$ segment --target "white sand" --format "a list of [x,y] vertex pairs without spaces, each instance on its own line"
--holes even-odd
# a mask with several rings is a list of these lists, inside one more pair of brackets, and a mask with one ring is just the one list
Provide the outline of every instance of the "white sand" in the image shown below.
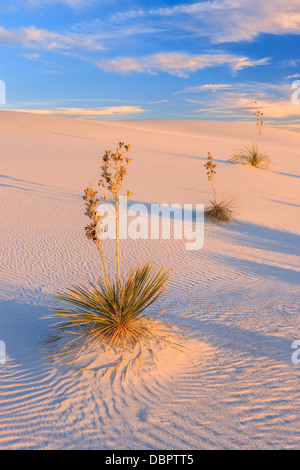
[[[236,149],[256,139],[256,124],[192,121],[95,122],[6,111],[0,111],[1,193],[1,296],[0,339],[6,342],[7,362],[0,366],[1,389],[0,447],[6,449],[285,449],[300,447],[299,407],[300,403],[300,366],[291,362],[293,340],[300,339],[299,320],[299,219],[300,135],[294,132],[264,128],[260,147],[272,156],[275,166],[272,171],[265,171],[226,162]],[[71,370],[44,364],[40,340],[48,334],[49,321],[40,319],[51,305],[54,291],[96,279],[102,273],[99,256],[94,246],[84,235],[84,227],[88,220],[84,214],[83,188],[91,181],[96,186],[100,176],[100,158],[106,148],[114,149],[120,139],[130,144],[132,160],[126,187],[134,192],[133,200],[148,203],[207,203],[211,195],[204,165],[209,150],[218,162],[216,184],[219,193],[237,193],[240,205],[237,224],[225,228],[206,224],[204,249],[187,252],[183,240],[130,240],[122,242],[121,268],[126,271],[132,264],[148,260],[173,268],[173,280],[161,307],[167,307],[163,320],[182,324],[191,350],[188,357],[167,349],[162,351],[157,370],[146,357],[141,376],[130,374],[124,383],[118,374],[113,382],[97,369],[111,359],[95,352],[87,353],[83,360],[91,359],[91,368],[76,375]],[[113,261],[114,243],[106,241],[107,257]]]

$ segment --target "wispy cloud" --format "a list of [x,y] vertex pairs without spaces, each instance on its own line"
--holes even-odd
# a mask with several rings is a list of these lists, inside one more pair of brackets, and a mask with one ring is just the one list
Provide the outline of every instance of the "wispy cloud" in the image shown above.
[[250,67],[268,64],[269,58],[257,59],[251,59],[247,57],[237,56],[227,53],[216,53],[195,55],[177,52],[171,52],[169,53],[160,53],[137,58],[129,57],[119,57],[112,59],[106,59],[96,64],[106,72],[113,72],[123,74],[131,72],[144,72],[154,74],[160,71],[186,78],[192,72],[208,67],[227,66],[234,72],[241,70],[246,67]]
[[150,102],[150,104],[160,104],[165,102],[169,102],[168,101],[167,99],[163,99],[159,100]]
[[275,125],[294,127],[298,126],[297,117],[299,121],[300,105],[293,104],[292,99],[292,89],[290,85],[285,82],[279,83],[255,82],[234,82],[230,84],[207,84],[191,87],[187,87],[175,93],[176,95],[182,94],[181,100],[188,104],[190,109],[190,116],[208,119],[227,119],[243,122],[253,121],[255,108],[255,101],[257,101],[260,109],[264,114],[264,121],[266,126],[277,126]]
[[290,75],[286,77],[287,81],[289,79],[295,79],[300,78],[300,74],[299,73],[295,73],[297,74]]
[[23,5],[26,4],[33,7],[43,7],[49,5],[58,4],[62,4],[70,7],[71,8],[77,8],[86,7],[91,5],[95,3],[95,0],[22,0]]
[[122,11],[112,14],[111,20],[117,22],[130,20],[141,23],[150,19],[153,25],[163,27],[167,30],[174,29],[188,32],[194,35],[209,37],[213,43],[248,41],[255,39],[259,34],[264,33],[277,35],[286,34],[300,34],[300,21],[299,0],[266,0],[259,2],[253,2],[253,0],[209,0],[190,3],[184,3],[173,6],[158,8],[141,9]]
[[89,118],[96,118],[100,116],[125,115],[138,114],[146,111],[138,106],[118,106],[116,107],[87,108],[60,108],[38,109],[14,109],[14,111],[23,112],[28,112],[36,114],[51,115],[62,116],[66,117]]
[[174,93],[176,94],[193,93],[197,93],[210,91],[215,92],[219,90],[227,89],[231,87],[231,85],[227,84],[204,84],[202,85],[190,87],[186,87],[183,89],[176,92]]
[[95,35],[91,35],[76,33],[63,34],[55,32],[37,28],[34,26],[29,26],[10,30],[0,27],[0,43],[17,44],[31,49],[54,50],[85,49],[92,50],[94,51],[103,49],[103,46],[99,43],[99,39]]
[[[253,98],[246,95],[235,93],[232,93],[222,96],[222,101],[213,103],[203,103],[203,107],[194,110],[195,113],[208,113],[212,116],[213,115],[218,116],[218,118],[227,117],[243,120],[250,120],[253,114],[253,110],[255,109]],[[299,105],[295,105],[289,100],[282,99],[278,100],[262,99],[259,102],[260,109],[263,111],[266,121],[274,119],[291,119],[299,116]]]
[[211,94],[201,95],[201,99],[196,99],[186,98],[183,100],[202,107],[194,109],[194,113],[208,113],[212,116],[224,117],[228,117],[246,120],[251,120],[255,106],[254,102],[258,101],[259,106],[263,111],[266,120],[281,119],[286,119],[290,120],[299,116],[299,105],[292,104],[290,86],[280,84],[256,83],[251,83],[247,84],[235,84],[231,86],[231,90],[219,90],[213,95]]

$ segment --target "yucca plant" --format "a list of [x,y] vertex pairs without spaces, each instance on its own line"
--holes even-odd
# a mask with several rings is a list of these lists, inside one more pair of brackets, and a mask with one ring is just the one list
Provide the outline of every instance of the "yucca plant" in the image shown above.
[[[172,333],[171,326],[164,323],[159,323],[153,318],[153,314],[159,315],[163,310],[157,310],[150,315],[146,313],[149,307],[159,300],[163,295],[170,275],[169,271],[162,269],[155,273],[153,264],[147,263],[141,267],[131,269],[128,276],[122,277],[120,283],[113,281],[102,279],[95,285],[90,282],[90,287],[76,286],[58,294],[56,298],[67,307],[53,309],[56,313],[43,317],[58,320],[51,328],[57,332],[65,332],[72,335],[72,339],[52,356],[55,362],[71,363],[79,359],[83,345],[92,346],[96,343],[102,343],[106,348],[110,347],[123,351],[131,351],[136,344],[143,342],[148,346],[151,339],[171,341]],[[71,358],[69,362],[65,362],[67,358]]]
[[235,206],[236,196],[229,196],[225,198],[221,199],[217,199],[217,193],[215,185],[214,180],[216,173],[216,169],[217,165],[214,161],[214,159],[210,152],[208,152],[207,162],[204,165],[207,171],[208,179],[211,183],[213,192],[213,198],[210,202],[210,206],[206,208],[204,214],[206,219],[212,222],[217,223],[224,223],[228,224],[233,222],[235,214],[236,207]]
[[[86,237],[94,242],[100,253],[104,274],[95,285],[89,281],[89,288],[81,285],[70,288],[63,292],[57,293],[56,300],[63,303],[63,307],[51,309],[56,313],[52,313],[43,318],[55,319],[56,323],[51,328],[57,332],[72,334],[72,339],[60,349],[50,356],[54,362],[59,362],[65,364],[74,362],[80,358],[83,347],[91,347],[98,343],[108,348],[123,352],[131,351],[138,342],[140,346],[139,358],[140,360],[143,343],[149,349],[151,340],[166,341],[170,344],[177,345],[172,340],[173,335],[171,326],[153,319],[152,315],[162,313],[162,308],[150,314],[148,309],[162,297],[170,277],[170,270],[162,268],[156,272],[153,263],[148,262],[139,267],[132,268],[127,275],[121,275],[120,262],[119,212],[120,208],[119,196],[123,180],[127,172],[128,164],[132,161],[128,157],[129,145],[120,142],[115,152],[106,150],[102,159],[100,186],[105,188],[112,196],[110,201],[106,194],[100,199],[96,198],[96,194],[91,185],[85,190],[83,198],[86,202],[86,215],[92,220],[85,228]],[[103,231],[101,223],[103,217],[98,211],[101,200],[113,205],[115,209],[116,227],[116,261],[117,275],[115,279],[110,279],[107,269],[102,247],[101,235]],[[127,191],[126,199],[132,195],[132,191]],[[115,370],[117,364],[111,368]]]
[[265,169],[269,169],[272,165],[271,158],[267,155],[260,152],[256,144],[252,144],[251,146],[244,146],[244,148],[237,152],[231,157],[229,161],[236,163],[244,164],[246,165],[250,165],[257,168]]
[[235,202],[237,197],[232,195],[217,201],[216,199],[210,201],[210,205],[205,211],[205,218],[210,221],[216,223],[222,223],[229,224],[233,222],[235,218],[236,208]]
[[263,113],[259,110],[258,105],[256,100],[255,102],[256,108],[254,114],[256,117],[256,123],[258,130],[258,137],[256,143],[252,143],[251,146],[245,146],[240,150],[235,153],[229,160],[231,162],[243,164],[252,166],[258,168],[264,169],[268,169],[272,166],[272,162],[271,158],[267,155],[259,151],[259,144],[262,132],[263,120]]

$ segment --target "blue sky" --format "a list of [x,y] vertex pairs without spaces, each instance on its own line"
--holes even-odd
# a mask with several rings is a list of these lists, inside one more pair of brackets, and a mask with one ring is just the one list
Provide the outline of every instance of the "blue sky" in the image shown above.
[[6,83],[6,103],[1,109],[14,109],[92,119],[210,119],[248,121],[253,119],[253,107],[256,100],[263,111],[267,125],[288,127],[296,130],[300,129],[300,104],[292,100],[292,95],[300,86],[300,0],[267,0],[254,2],[250,0],[208,0],[204,1],[132,0],[125,2],[110,0],[0,0],[0,79]]

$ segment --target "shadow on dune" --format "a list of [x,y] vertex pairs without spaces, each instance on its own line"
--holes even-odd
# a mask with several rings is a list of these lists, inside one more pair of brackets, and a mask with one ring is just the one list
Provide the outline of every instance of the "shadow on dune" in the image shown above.
[[[173,153],[164,151],[162,152],[164,156],[169,156],[174,157],[183,158],[201,161],[207,161],[207,155],[205,156],[200,155],[198,156],[184,154],[178,153]],[[226,164],[230,165],[234,165],[235,163],[229,161],[225,159],[225,160],[214,158],[214,161],[218,163]]]
[[283,201],[272,199],[270,200],[276,203],[295,207],[300,207],[300,204],[296,204]]
[[46,132],[51,134],[63,136],[70,137],[82,140],[87,140],[99,142],[99,139],[92,138],[88,137],[86,137],[75,135],[67,134],[58,132],[50,131],[46,131]]
[[[209,342],[223,348],[238,352],[243,356],[251,357],[255,359],[266,358],[267,361],[273,361],[277,363],[284,363],[293,366],[291,358],[293,352],[292,347],[292,339],[263,333],[258,331],[252,331],[234,326],[230,326],[208,320],[202,320],[197,325],[197,329],[201,332],[201,336],[206,338]],[[244,366],[247,366],[246,361]]]
[[0,338],[6,345],[7,364],[14,364],[23,365],[28,368],[32,368],[34,364],[39,363],[46,354],[42,342],[43,338],[49,333],[47,320],[40,320],[41,317],[49,313],[46,307],[42,306],[38,306],[24,302],[19,302],[15,300],[0,301],[1,329]]
[[[0,178],[5,178],[11,181],[12,182],[20,182],[29,184],[34,185],[49,187],[50,186],[42,183],[38,183],[26,180],[15,178],[11,176],[5,175],[0,175]],[[17,189],[23,189],[21,188],[17,187],[19,188]],[[2,185],[5,186],[9,186],[7,185]]]
[[[291,284],[297,286],[300,284],[300,271],[284,267],[281,267],[257,261],[253,261],[242,259],[235,258],[230,256],[224,255],[223,258],[224,262],[228,264],[236,270],[236,271],[245,275],[245,282],[251,275],[252,278],[257,277],[257,282],[262,285],[266,282],[272,281],[274,284],[279,283],[284,283]],[[244,280],[241,278],[241,282]]]
[[[47,198],[55,199],[59,200],[59,197],[54,197],[50,194],[53,193],[54,196],[59,196],[63,195],[69,197],[75,197],[78,199],[82,199],[82,196],[80,194],[69,191],[59,187],[47,185],[42,183],[33,182],[31,181],[14,178],[10,176],[4,175],[0,175],[0,180],[1,182],[1,178],[5,178],[5,182],[13,184],[8,184],[0,182],[0,188],[1,187],[7,187],[21,191],[25,191],[41,193],[47,195]],[[21,184],[18,186],[12,183]]]
[[30,191],[30,190],[26,188],[22,188],[17,186],[6,184],[4,184],[0,183],[0,187],[6,187],[19,190],[24,191]]
[[293,233],[248,222],[238,222],[232,225],[226,226],[224,235],[227,234],[236,245],[253,247],[254,248],[268,251],[272,251],[285,254],[300,255],[300,236]]
[[300,178],[300,175],[297,175],[283,172],[275,171],[276,170],[272,171],[271,169],[271,172],[279,175],[291,177],[296,178]]

